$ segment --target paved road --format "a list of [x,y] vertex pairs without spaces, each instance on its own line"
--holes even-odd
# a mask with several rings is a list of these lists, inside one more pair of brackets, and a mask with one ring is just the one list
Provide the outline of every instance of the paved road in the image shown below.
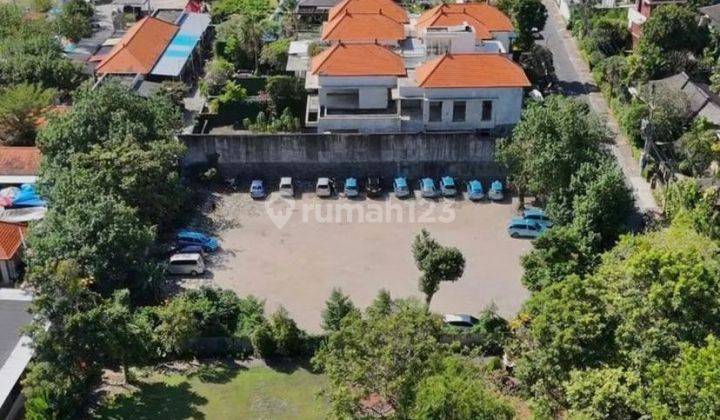
[[569,31],[565,29],[565,24],[554,1],[550,0],[543,0],[548,10],[548,19],[543,35],[543,40],[537,41],[551,50],[553,54],[555,70],[561,85],[567,95],[575,96],[590,103],[593,110],[605,120],[614,140],[610,148],[621,167],[634,193],[638,210],[643,213],[652,212],[658,212],[659,208],[652,194],[649,184],[641,176],[637,160],[633,157],[632,150],[627,140],[621,133],[616,119],[610,112],[606,101],[594,84],[589,67],[582,57],[576,44]]

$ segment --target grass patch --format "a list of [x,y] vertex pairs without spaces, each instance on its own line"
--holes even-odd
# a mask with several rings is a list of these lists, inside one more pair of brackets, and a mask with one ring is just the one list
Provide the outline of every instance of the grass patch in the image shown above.
[[155,372],[137,380],[137,391],[118,394],[106,401],[94,414],[92,418],[141,420],[146,419],[318,419],[325,418],[326,406],[317,394],[326,383],[326,377],[314,374],[301,367],[293,365],[275,369],[264,366],[240,367],[229,368],[206,365],[193,374],[164,374]]

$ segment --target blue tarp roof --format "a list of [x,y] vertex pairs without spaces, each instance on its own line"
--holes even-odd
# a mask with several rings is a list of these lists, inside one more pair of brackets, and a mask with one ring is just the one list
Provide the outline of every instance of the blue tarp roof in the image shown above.
[[42,207],[46,206],[46,202],[39,197],[35,190],[34,186],[30,184],[23,184],[20,189],[19,194],[13,199],[12,203],[12,207]]
[[180,75],[185,64],[204,33],[210,24],[210,17],[208,14],[186,13],[179,19],[180,28],[152,70],[150,75],[175,77]]

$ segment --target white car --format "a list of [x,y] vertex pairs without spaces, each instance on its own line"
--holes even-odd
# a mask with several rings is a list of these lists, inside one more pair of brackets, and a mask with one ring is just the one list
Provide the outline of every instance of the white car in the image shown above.
[[332,194],[332,185],[330,179],[326,177],[319,177],[316,186],[316,195],[319,197],[330,197]]
[[502,201],[504,198],[503,189],[503,185],[499,180],[495,180],[491,185],[487,195],[490,200],[495,201]]
[[455,327],[464,328],[470,328],[479,323],[478,319],[470,315],[464,314],[445,314],[443,317],[444,324]]
[[293,181],[291,177],[282,177],[280,181],[279,188],[279,192],[281,197],[291,198],[295,196],[294,190],[294,186]]
[[168,266],[167,271],[172,274],[188,274],[192,276],[196,276],[205,273],[205,267],[202,255],[199,253],[180,253],[171,255]]

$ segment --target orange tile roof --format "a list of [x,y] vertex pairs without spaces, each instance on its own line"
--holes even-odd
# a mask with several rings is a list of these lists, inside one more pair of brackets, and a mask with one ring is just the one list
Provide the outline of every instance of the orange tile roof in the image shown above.
[[162,54],[178,30],[178,26],[156,18],[148,16],[136,23],[101,61],[96,68],[96,72],[100,74],[148,74]]
[[347,11],[351,13],[376,14],[384,14],[396,21],[400,23],[409,23],[408,15],[405,9],[393,0],[344,0],[339,3],[329,10],[328,17],[328,21],[332,20],[343,12]]
[[456,88],[511,87],[529,87],[530,83],[523,69],[518,65],[503,55],[497,54],[471,53],[467,54],[446,54],[428,61],[418,68],[415,73],[415,79],[420,87],[429,88]]
[[496,8],[485,3],[466,3],[464,4],[442,4],[434,7],[425,12],[418,18],[417,23],[418,28],[422,28],[438,26],[448,26],[461,24],[466,22],[474,27],[477,33],[476,38],[481,39],[490,39],[489,32],[498,31],[514,31],[511,19]]
[[405,38],[405,30],[403,24],[399,23],[383,13],[376,14],[352,13],[345,11],[324,25],[321,40],[332,41],[369,42],[380,41],[399,41]]
[[0,222],[0,260],[10,260],[15,256],[23,243],[26,231],[26,227],[24,225],[4,222]]
[[325,50],[313,58],[311,69],[311,73],[323,76],[402,76],[406,75],[404,63],[401,57],[385,47],[377,44],[347,44],[340,42]]
[[37,175],[40,164],[41,154],[39,149],[35,147],[0,147],[0,175],[23,176],[32,176]]

